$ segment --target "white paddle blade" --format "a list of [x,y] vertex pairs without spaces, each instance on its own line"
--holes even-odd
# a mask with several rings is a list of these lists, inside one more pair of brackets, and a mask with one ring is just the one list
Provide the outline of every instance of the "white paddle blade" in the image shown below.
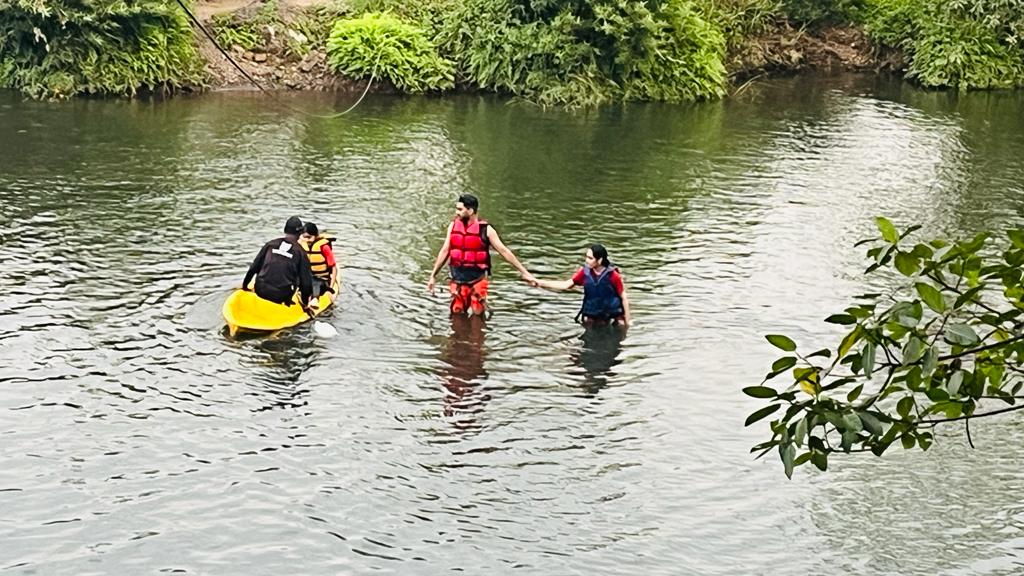
[[338,333],[336,329],[329,323],[321,321],[315,321],[313,327],[315,333],[320,337],[329,338],[337,335]]

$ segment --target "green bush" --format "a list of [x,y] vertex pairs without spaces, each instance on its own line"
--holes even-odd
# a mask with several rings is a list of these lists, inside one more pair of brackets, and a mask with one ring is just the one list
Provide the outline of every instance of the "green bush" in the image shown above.
[[782,0],[782,11],[790,21],[798,24],[807,25],[845,24],[859,21],[866,7],[865,0]]
[[920,0],[872,0],[867,10],[865,28],[870,37],[875,41],[885,46],[896,48],[906,48],[908,43],[916,36],[920,9]]
[[239,22],[231,15],[216,15],[211,20],[211,28],[218,44],[227,49],[237,46],[245,50],[253,50],[262,46],[264,41],[260,24],[251,22]]
[[436,48],[423,29],[403,21],[393,15],[385,13],[370,13],[357,18],[339,20],[334,26],[327,42],[327,58],[329,66],[336,71],[352,77],[374,76],[390,80],[396,87],[411,92],[446,89],[454,86],[454,75],[452,63],[439,55]]
[[349,0],[355,13],[383,12],[392,14],[404,21],[417,24],[433,39],[436,35],[437,31],[441,29],[444,23],[451,17],[462,0]]
[[[690,2],[666,2],[660,14],[637,14],[639,21],[625,45],[619,44],[615,61],[615,78],[620,80],[625,100],[651,100],[672,102],[689,101],[720,97],[724,92],[726,72],[723,60],[725,52],[725,38],[719,30],[701,17]],[[612,10],[610,16],[598,19],[598,29],[628,29],[630,13],[625,14],[620,10]],[[638,2],[631,5],[643,5]]]
[[440,32],[441,44],[457,62],[461,76],[485,88],[510,92],[544,104],[588,105],[609,100],[649,100],[686,101],[721,96],[726,78],[724,66],[725,39],[718,28],[706,21],[689,0],[644,1],[640,0],[580,0],[572,3],[553,0],[467,0],[459,5]]
[[350,15],[350,9],[346,2],[336,1],[329,4],[307,8],[287,24],[286,35],[286,52],[293,56],[301,58],[314,49],[324,49],[334,24],[337,20]]
[[922,25],[919,37],[913,41],[913,61],[908,75],[927,86],[953,87],[962,90],[974,88],[986,89],[995,88],[1009,88],[1024,85],[1024,51],[1019,47],[1001,43],[996,33],[981,22],[972,18],[947,21],[927,21]]
[[730,46],[741,43],[747,38],[765,33],[772,29],[776,21],[783,12],[781,0],[703,0],[697,3],[703,18],[721,30]]
[[16,0],[5,4],[0,17],[0,87],[17,89],[35,97],[65,97],[80,93],[134,95],[140,90],[169,90],[202,82],[202,64],[196,53],[193,32],[179,7],[155,0],[145,0],[129,4],[116,0],[97,0],[88,4],[67,0]]
[[867,31],[877,43],[903,50],[908,58],[908,76],[929,87],[953,87],[961,90],[972,89],[1008,88],[1024,86],[1024,50],[1021,46],[1021,33],[1024,29],[1024,12],[1009,8],[1013,0],[962,0],[956,3],[940,4],[925,0],[873,0],[867,18]]

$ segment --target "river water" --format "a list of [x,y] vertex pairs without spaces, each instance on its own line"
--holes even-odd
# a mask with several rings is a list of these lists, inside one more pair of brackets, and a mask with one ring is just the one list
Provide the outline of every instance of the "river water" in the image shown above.
[[[843,76],[762,81],[727,101],[684,106],[634,105],[570,114],[479,96],[432,98],[370,97],[346,117],[326,119],[305,115],[253,94],[220,93],[161,102],[91,101],[40,103],[0,93],[0,571],[4,574],[663,574],[1018,574],[1024,571],[1024,430],[1014,417],[977,422],[971,451],[960,428],[945,429],[931,451],[834,458],[827,474],[803,467],[789,481],[775,455],[755,462],[747,449],[769,435],[764,422],[745,429],[742,420],[760,404],[739,391],[759,382],[776,355],[762,334],[782,331],[808,344],[835,345],[838,332],[822,320],[864,289],[862,250],[851,245],[874,231],[873,217],[883,213],[902,226],[919,221],[929,235],[957,235],[1024,223],[1024,93],[947,94],[888,80]],[[572,322],[580,297],[531,289],[497,256],[490,320],[450,320],[444,295],[425,292],[426,277],[459,193],[479,195],[482,214],[538,277],[567,278],[581,263],[586,244],[600,240],[625,274],[636,322],[625,337],[610,331],[585,332]],[[219,307],[262,243],[295,213],[336,234],[344,284],[340,305],[324,318],[339,334],[325,339],[307,325],[266,337],[231,339],[223,328]],[[288,105],[322,114],[347,107],[351,95],[282,95]]]

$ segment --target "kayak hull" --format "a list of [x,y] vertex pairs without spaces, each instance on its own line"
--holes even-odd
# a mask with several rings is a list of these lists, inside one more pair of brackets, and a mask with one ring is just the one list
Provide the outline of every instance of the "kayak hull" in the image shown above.
[[262,332],[270,332],[292,327],[316,317],[331,307],[340,291],[340,280],[333,285],[334,292],[321,295],[318,300],[319,307],[312,315],[303,310],[298,303],[299,299],[298,293],[293,299],[293,303],[289,306],[268,301],[257,296],[255,292],[238,289],[229,295],[222,308],[222,313],[229,330],[232,335],[239,331]]

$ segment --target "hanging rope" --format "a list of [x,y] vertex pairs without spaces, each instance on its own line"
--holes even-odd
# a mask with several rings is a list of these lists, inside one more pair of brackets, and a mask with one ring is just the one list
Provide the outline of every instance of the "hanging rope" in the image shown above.
[[337,118],[350,112],[360,104],[368,92],[375,78],[376,71],[380,58],[380,54],[366,86],[358,100],[347,109],[342,112],[328,115],[316,114],[301,109],[281,100],[277,94],[268,90],[248,72],[238,64],[232,56],[224,49],[210,32],[185,4],[182,0],[176,0],[177,4],[181,7],[193,24],[200,29],[205,36],[238,72],[259,90],[270,97],[281,106],[290,110],[312,117],[324,119],[330,119]]

